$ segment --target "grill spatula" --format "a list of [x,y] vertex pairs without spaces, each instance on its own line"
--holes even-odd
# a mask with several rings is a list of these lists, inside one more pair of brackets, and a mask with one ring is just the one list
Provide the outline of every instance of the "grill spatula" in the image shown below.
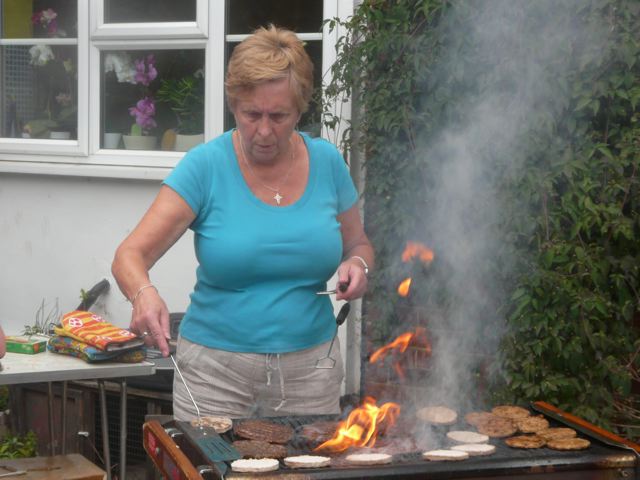
[[189,395],[197,413],[198,421],[196,426],[186,421],[177,421],[176,423],[184,434],[190,439],[192,444],[197,448],[204,457],[211,461],[220,477],[223,478],[227,470],[227,464],[224,462],[236,460],[242,458],[241,454],[237,449],[227,442],[217,433],[213,427],[203,426],[199,408],[172,354],[171,359],[178,374]]

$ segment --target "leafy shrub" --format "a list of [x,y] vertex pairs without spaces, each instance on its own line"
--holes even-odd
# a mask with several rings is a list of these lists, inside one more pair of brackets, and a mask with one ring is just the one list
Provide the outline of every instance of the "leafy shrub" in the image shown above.
[[0,458],[8,458],[12,459],[17,458],[24,458],[36,456],[37,450],[37,436],[33,431],[29,431],[25,436],[21,436],[9,434],[5,437],[0,445]]

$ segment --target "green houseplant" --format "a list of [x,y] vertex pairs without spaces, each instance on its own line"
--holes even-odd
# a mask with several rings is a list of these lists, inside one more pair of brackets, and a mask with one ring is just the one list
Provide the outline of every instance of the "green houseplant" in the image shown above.
[[[154,94],[154,82],[158,75],[154,53],[144,55],[134,60],[125,52],[123,53],[110,53],[106,55],[104,62],[105,75],[112,72],[118,84],[129,84],[137,86],[132,90],[127,90],[124,94],[128,98],[137,98],[134,105],[127,107],[128,114],[136,119],[127,134],[122,136],[125,148],[135,150],[154,150],[158,139],[153,134],[157,124],[155,119],[156,109]],[[110,148],[116,148],[119,142],[115,142]]]
[[157,92],[156,97],[158,101],[167,104],[176,117],[176,141],[174,149],[180,151],[184,151],[204,140],[204,75],[200,69],[193,74],[176,79],[163,79]]

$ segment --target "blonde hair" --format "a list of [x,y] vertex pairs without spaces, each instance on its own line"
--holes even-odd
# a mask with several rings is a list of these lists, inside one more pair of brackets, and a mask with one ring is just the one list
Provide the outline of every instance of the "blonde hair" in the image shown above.
[[313,64],[304,48],[303,43],[293,31],[269,25],[268,28],[262,27],[255,30],[252,35],[236,46],[229,61],[225,83],[225,90],[229,106],[233,112],[238,97],[263,83],[283,78],[289,78],[296,105],[300,113],[304,113],[307,109],[313,92]]

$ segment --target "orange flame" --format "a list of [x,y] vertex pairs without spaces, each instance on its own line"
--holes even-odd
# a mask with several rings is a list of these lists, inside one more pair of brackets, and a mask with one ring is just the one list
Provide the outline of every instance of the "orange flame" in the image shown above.
[[[377,350],[370,355],[369,359],[372,364],[384,359],[388,353],[404,353],[410,345],[420,347],[414,353],[424,359],[431,355],[431,345],[427,337],[426,331],[423,327],[418,327],[415,332],[406,332],[401,334],[393,341]],[[399,360],[394,360],[392,365],[398,376],[403,379],[405,378],[404,370]]]
[[395,421],[400,412],[400,406],[392,402],[388,402],[377,408],[375,398],[366,396],[363,400],[363,405],[353,410],[345,421],[340,422],[334,437],[315,448],[314,451],[326,450],[333,452],[342,452],[353,446],[358,447],[373,447],[379,434],[395,424]]
[[407,297],[409,293],[412,280],[410,276],[400,283],[397,289],[398,294],[402,297]]
[[373,353],[370,357],[370,363],[374,363],[381,359],[385,358],[388,352],[397,349],[402,354],[408,347],[411,340],[415,334],[412,332],[405,332],[397,337],[394,341],[380,348]]
[[406,263],[417,257],[425,264],[429,264],[433,261],[434,257],[434,252],[423,244],[419,242],[408,241],[406,245],[405,249],[402,254],[402,261]]

